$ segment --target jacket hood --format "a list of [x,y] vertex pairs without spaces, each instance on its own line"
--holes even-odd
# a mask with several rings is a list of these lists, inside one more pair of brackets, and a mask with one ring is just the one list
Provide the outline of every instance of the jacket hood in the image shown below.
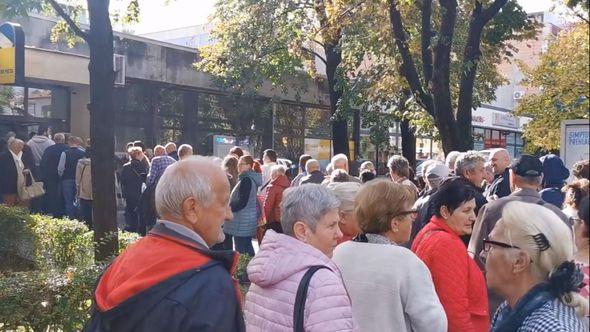
[[259,251],[249,264],[247,270],[250,281],[262,287],[269,287],[289,278],[293,275],[307,269],[311,266],[316,265],[326,265],[336,273],[340,274],[338,269],[331,259],[315,248],[292,237],[284,234],[278,234],[272,230],[268,230],[265,235]]
[[46,136],[38,135],[34,135],[36,136],[32,137],[30,141],[31,141],[38,144],[41,144],[52,141]]
[[291,185],[290,184],[289,180],[286,175],[282,175],[269,183],[274,186],[278,186],[282,187],[287,188]]
[[78,163],[80,163],[82,165],[90,166],[91,164],[91,159],[89,158],[81,158],[83,159],[79,159]]
[[569,171],[564,165],[562,160],[557,155],[549,154],[539,158],[543,165],[543,182],[545,187],[550,186],[556,186],[560,187],[563,183],[569,176]]
[[262,174],[253,171],[249,171],[244,173],[239,176],[240,178],[244,177],[248,177],[252,179],[255,183],[257,187],[260,187],[262,184]]

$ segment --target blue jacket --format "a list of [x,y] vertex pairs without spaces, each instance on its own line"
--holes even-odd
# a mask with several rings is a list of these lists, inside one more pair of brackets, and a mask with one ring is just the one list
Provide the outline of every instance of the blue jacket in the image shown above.
[[540,191],[541,198],[547,202],[552,204],[561,209],[565,198],[565,194],[561,192],[561,189],[565,183],[565,181],[569,176],[569,171],[565,166],[559,156],[553,154],[549,154],[540,158],[543,165],[543,185],[544,189]]
[[233,220],[224,224],[224,232],[233,236],[246,237],[255,235],[259,217],[262,210],[257,198],[257,193],[258,189],[262,183],[262,178],[261,174],[251,171],[240,174],[238,183],[231,194],[230,205],[234,216]]
[[93,314],[84,331],[100,332],[151,331],[245,331],[237,284],[230,274],[237,261],[237,255],[231,251],[211,251],[195,241],[180,234],[161,224],[157,224],[148,235],[129,248],[114,261],[100,278],[95,293]]

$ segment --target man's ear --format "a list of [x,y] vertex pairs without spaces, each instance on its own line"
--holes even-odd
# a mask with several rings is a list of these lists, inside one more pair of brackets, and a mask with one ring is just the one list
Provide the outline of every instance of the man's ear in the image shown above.
[[200,206],[196,200],[192,197],[188,197],[183,201],[182,206],[182,213],[184,218],[188,221],[193,224],[199,219],[200,211]]
[[300,221],[297,221],[293,226],[293,231],[295,238],[305,243],[307,243],[307,237],[310,230],[306,224]]

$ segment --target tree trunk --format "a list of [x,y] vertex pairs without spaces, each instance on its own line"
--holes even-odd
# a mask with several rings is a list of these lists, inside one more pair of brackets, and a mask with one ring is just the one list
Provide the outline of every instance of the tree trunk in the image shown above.
[[[336,88],[336,71],[342,59],[340,50],[337,44],[329,44],[327,43],[325,47],[326,59],[326,69],[329,91],[331,113],[333,117],[336,113],[338,103],[342,96],[342,91],[340,88]],[[332,124],[332,137],[333,141],[334,155],[342,153],[349,157],[348,131],[347,118],[345,115],[335,119]]]
[[402,140],[402,154],[408,161],[411,167],[415,170],[416,164],[416,138],[408,120],[400,121],[400,129]]
[[92,171],[93,207],[93,218],[96,261],[104,261],[116,254],[118,249],[117,218],[117,213],[115,197],[114,156],[114,132],[115,122],[113,96],[114,73],[113,68],[113,34],[109,14],[109,0],[88,0],[88,7],[90,22],[89,40],[90,54],[89,72],[90,76],[90,102],[88,106],[90,113],[90,134],[92,145]]

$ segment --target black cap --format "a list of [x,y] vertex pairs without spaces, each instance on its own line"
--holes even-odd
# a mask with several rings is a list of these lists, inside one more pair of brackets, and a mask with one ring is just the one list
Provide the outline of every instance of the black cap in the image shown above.
[[514,160],[510,166],[514,173],[520,176],[527,177],[535,177],[543,175],[543,166],[539,159],[531,155],[523,154],[519,158]]

